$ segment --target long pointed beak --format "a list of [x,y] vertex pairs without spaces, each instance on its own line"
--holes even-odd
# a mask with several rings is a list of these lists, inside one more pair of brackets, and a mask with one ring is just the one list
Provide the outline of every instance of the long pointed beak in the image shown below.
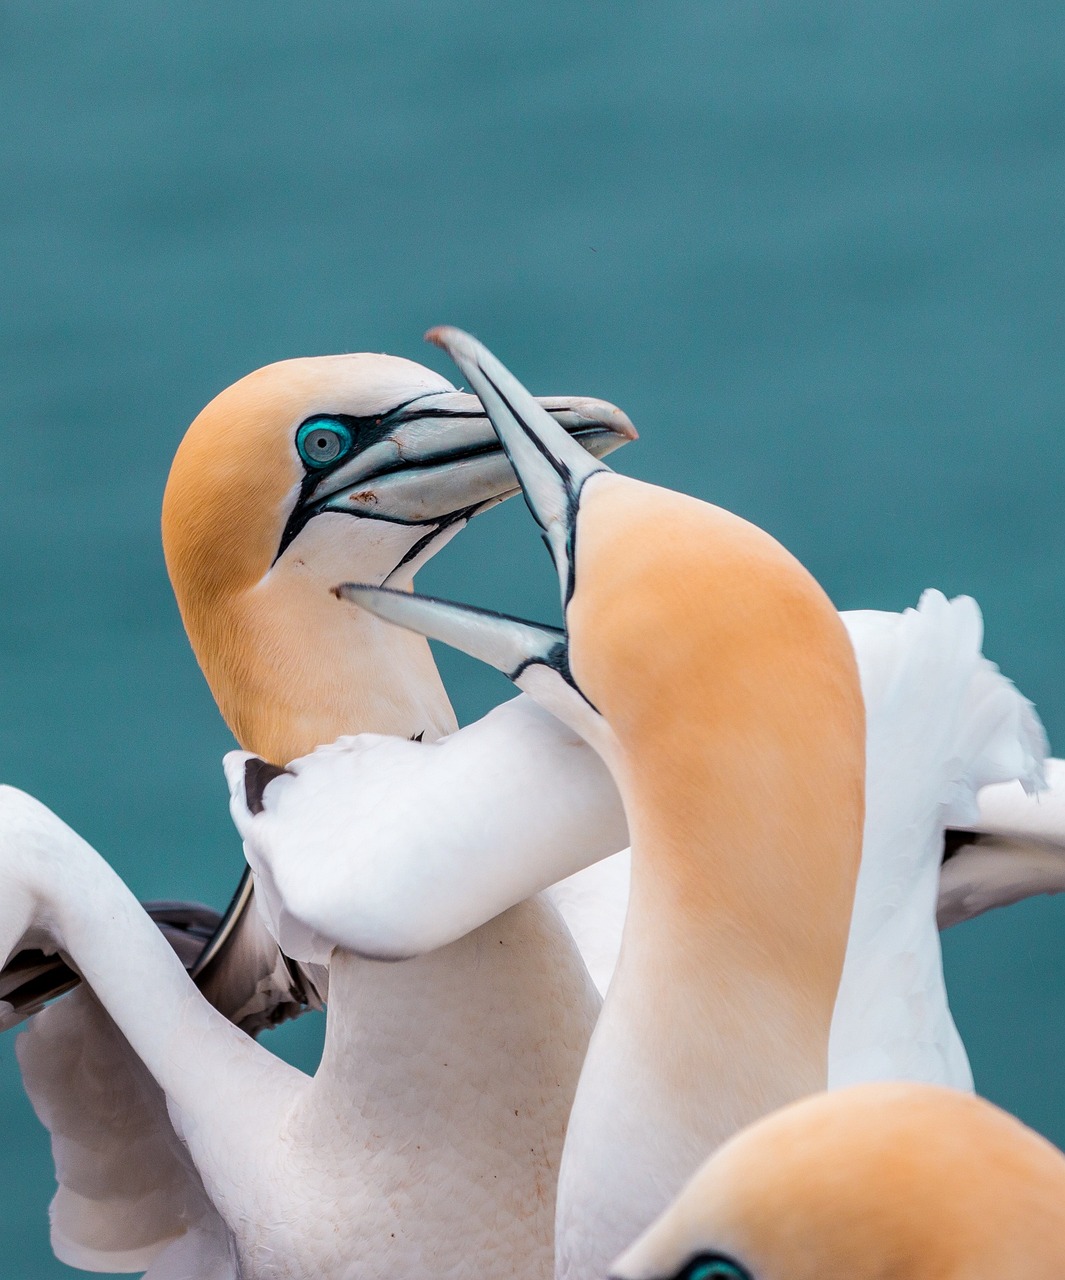
[[491,611],[388,588],[349,583],[338,587],[338,595],[386,621],[442,642],[496,668],[517,683],[527,667],[533,663],[551,667],[569,680],[566,637],[563,630]]
[[480,398],[521,485],[528,508],[542,530],[560,579],[563,608],[569,602],[574,588],[572,556],[577,507],[581,488],[590,475],[610,469],[582,449],[507,369],[481,343],[460,329],[444,325],[430,330],[425,337],[451,356]]

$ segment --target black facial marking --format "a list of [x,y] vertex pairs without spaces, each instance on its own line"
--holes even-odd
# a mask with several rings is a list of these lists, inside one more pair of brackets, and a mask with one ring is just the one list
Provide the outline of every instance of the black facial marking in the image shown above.
[[247,807],[253,816],[260,814],[264,811],[264,792],[267,785],[279,776],[291,773],[287,769],[270,763],[258,757],[252,757],[246,761],[244,780],[245,796]]
[[435,520],[427,533],[415,542],[403,556],[392,572],[393,574],[420,556],[423,551],[456,523],[469,521],[480,510],[479,505],[465,508]]
[[[407,422],[424,419],[474,419],[488,417],[483,411],[453,410],[432,407],[418,408],[417,403],[425,397],[416,397],[381,415],[361,417],[340,413],[316,414],[300,423],[297,431],[309,422],[332,420],[343,424],[351,433],[353,446],[326,466],[311,468],[305,466],[299,494],[285,527],[274,559],[275,563],[318,511],[318,505],[309,503],[310,496],[324,479]],[[465,458],[479,452],[495,453],[499,446],[494,443],[479,450],[459,449],[450,454],[445,450],[421,462],[400,461],[377,474],[383,475],[393,470],[438,466],[454,458]],[[357,513],[360,518],[383,519],[391,523],[407,522],[376,515],[371,511],[361,510]],[[454,513],[436,522],[441,527],[465,516],[467,511]],[[379,477],[375,475],[366,477],[366,484]],[[404,560],[412,558],[413,550]]]
[[[570,669],[568,643],[565,633],[559,631],[560,640],[545,654],[533,656],[527,659],[511,672],[507,673],[510,680],[516,683],[523,672],[533,665],[542,665],[556,672],[588,705],[596,714],[600,714],[599,710],[591,701],[576,682]],[[541,624],[536,624],[544,631],[557,629],[545,627]]]
[[353,444],[351,449],[342,453],[329,465],[312,469],[305,466],[299,494],[282,535],[275,557],[275,563],[316,512],[306,504],[309,496],[325,477],[345,464],[354,456],[387,434],[394,427],[394,414],[364,417],[336,413],[314,415],[298,425],[297,432],[308,422],[333,420],[342,423],[351,433]]

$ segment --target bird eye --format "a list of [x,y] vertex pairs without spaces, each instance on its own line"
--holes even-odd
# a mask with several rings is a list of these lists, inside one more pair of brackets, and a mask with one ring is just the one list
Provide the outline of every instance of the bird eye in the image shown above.
[[676,1280],[752,1280],[747,1270],[733,1261],[719,1255],[707,1255],[703,1254],[693,1259],[678,1272]]
[[353,438],[348,427],[335,419],[318,419],[303,423],[297,434],[297,449],[305,464],[312,468],[321,468],[329,465],[350,449]]

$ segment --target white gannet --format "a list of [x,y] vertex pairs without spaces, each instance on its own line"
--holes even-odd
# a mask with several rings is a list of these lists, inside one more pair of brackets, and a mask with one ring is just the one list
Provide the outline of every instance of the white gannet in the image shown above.
[[[52,1135],[61,1187],[53,1206],[53,1240],[64,1261],[93,1268],[151,1269],[150,1275],[335,1276],[466,1272],[471,1250],[500,1273],[541,1277],[550,1271],[554,1183],[568,1107],[598,1003],[563,925],[548,904],[530,902],[439,953],[399,967],[333,954],[325,1054],[313,1080],[284,1065],[217,1014],[196,992],[168,944],[99,856],[38,803],[8,789],[0,806],[0,947],[42,947],[68,956],[98,1002],[83,993],[41,1014],[19,1046],[27,1087]],[[171,577],[191,641],[223,713],[242,743],[278,763],[355,728],[432,739],[455,725],[427,645],[339,602],[332,588],[355,570],[399,586],[471,516],[514,490],[513,478],[478,401],[413,362],[378,355],[288,361],[259,371],[224,392],[197,418],[178,451],[164,500],[164,543]],[[634,434],[623,414],[601,402],[569,399],[546,402],[589,449],[607,450]],[[555,720],[527,715],[533,737],[556,742],[544,759],[566,762]],[[603,767],[583,750],[564,778],[546,771],[561,788]],[[95,1054],[100,1070],[78,1075],[84,1053]]]
[[801,1100],[748,1127],[712,1156],[658,1221],[609,1268],[614,1280],[1001,1280],[1059,1280],[1065,1273],[1065,1157],[1047,1141],[987,1101],[941,1087],[900,1083],[862,1085]]
[[709,1152],[747,1123],[827,1084],[830,1024],[843,965],[861,849],[864,796],[865,716],[854,650],[839,615],[812,576],[770,535],[729,513],[692,498],[614,474],[570,443],[501,364],[469,336],[447,328],[432,335],[454,357],[491,416],[553,557],[561,586],[565,629],[550,628],[374,587],[350,587],[344,594],[377,615],[441,639],[501,668],[538,702],[580,733],[604,758],[621,793],[631,837],[632,883],[620,958],[585,1060],[566,1135],[556,1226],[556,1275],[591,1279],[672,1199]]
[[[384,617],[456,645],[498,666],[598,747],[623,795],[634,839],[633,888],[619,968],[589,1053],[570,1124],[559,1191],[559,1274],[590,1276],[675,1193],[706,1151],[789,1092],[792,1098],[823,1084],[828,1046],[823,1007],[834,1005],[839,1075],[917,1072],[968,1080],[968,1068],[946,1004],[933,914],[945,823],[974,817],[972,799],[981,783],[1016,777],[1036,786],[1045,739],[1029,704],[981,656],[976,606],[929,593],[918,610],[899,615],[853,615],[849,625],[871,655],[864,684],[874,708],[869,761],[879,772],[863,907],[853,924],[875,954],[850,957],[837,1004],[839,927],[850,919],[847,841],[862,805],[852,792],[864,752],[853,740],[862,709],[852,651],[816,583],[765,534],[713,508],[612,476],[601,465],[582,460],[499,363],[470,339],[446,330],[441,338],[489,409],[554,556],[563,588],[566,632],[371,588],[346,588],[345,595]],[[862,981],[877,973],[882,951],[899,968],[878,1009]],[[917,782],[898,784],[892,766],[913,767]],[[642,1152],[637,1168],[624,1159],[625,1149]],[[643,658],[630,632],[655,653]],[[889,797],[910,806],[892,813]]]

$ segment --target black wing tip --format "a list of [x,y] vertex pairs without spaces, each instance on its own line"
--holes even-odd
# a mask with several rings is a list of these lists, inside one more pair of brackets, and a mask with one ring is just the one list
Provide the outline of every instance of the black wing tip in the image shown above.
[[269,783],[281,775],[291,773],[287,768],[275,765],[258,757],[251,757],[245,762],[244,785],[246,803],[249,811],[254,816],[261,814],[264,810],[264,792]]

